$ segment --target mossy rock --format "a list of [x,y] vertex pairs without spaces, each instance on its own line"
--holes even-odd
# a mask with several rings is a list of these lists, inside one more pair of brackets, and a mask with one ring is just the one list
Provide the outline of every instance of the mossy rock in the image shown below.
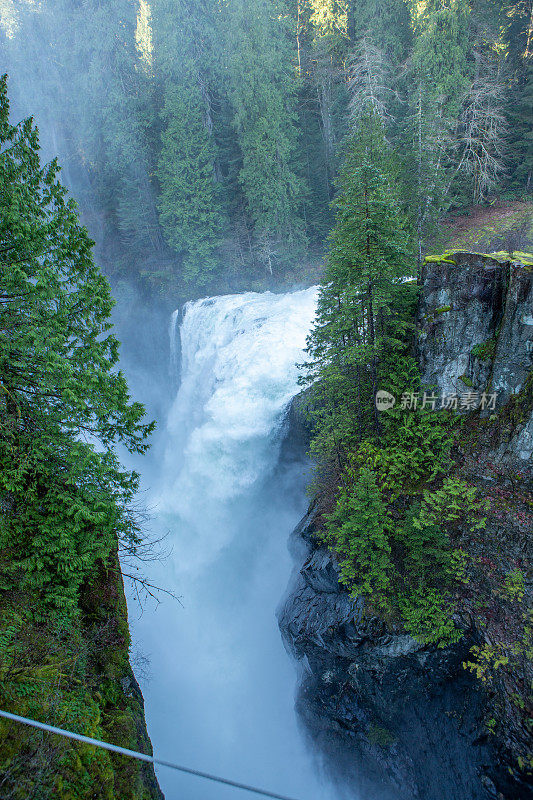
[[493,359],[495,355],[497,344],[496,338],[492,338],[484,342],[474,346],[471,351],[472,356],[484,361]]
[[396,738],[387,728],[375,723],[371,723],[367,731],[366,735],[369,742],[382,748],[389,747],[395,742]]
[[453,251],[448,251],[444,253],[439,255],[430,255],[425,257],[424,261],[427,263],[447,263],[451,264],[456,265],[456,261],[450,257],[455,254]]

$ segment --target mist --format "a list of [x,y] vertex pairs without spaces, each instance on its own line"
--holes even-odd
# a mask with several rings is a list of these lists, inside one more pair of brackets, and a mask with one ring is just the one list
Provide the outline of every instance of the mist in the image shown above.
[[[175,314],[172,330],[170,309],[182,303],[183,296],[149,298],[139,272],[165,263],[151,177],[153,167],[138,124],[138,108],[125,102],[105,75],[107,68],[117,80],[117,58],[129,59],[120,79],[131,80],[131,64],[143,61],[135,34],[140,18],[134,4],[86,4],[5,0],[0,5],[0,70],[8,73],[13,121],[32,116],[39,126],[42,162],[59,159],[62,181],[79,205],[81,217],[96,243],[95,257],[112,280],[117,302],[113,317],[121,343],[121,368],[126,372],[133,396],[146,405],[147,415],[158,423],[149,454],[141,459],[121,453],[126,466],[136,468],[143,476],[139,503],[146,511],[145,536],[162,542],[162,559],[140,567],[149,580],[180,599],[159,592],[157,605],[144,595],[139,605],[136,585],[127,581],[133,659],[145,698],[147,725],[156,756],[293,796],[326,800],[338,796],[320,778],[320,771],[298,730],[294,706],[296,670],[281,641],[275,611],[285,591],[292,567],[286,540],[307,506],[308,465],[303,461],[279,462],[287,406],[298,390],[296,362],[301,360],[316,301],[315,289],[289,295],[244,295],[200,301]],[[234,798],[235,790],[161,769],[158,778],[167,798]],[[90,48],[89,13],[91,29],[109,33],[108,64]],[[124,93],[132,99],[146,77],[141,70]],[[137,199],[130,210],[125,206],[132,196]]]
[[[160,431],[158,444],[142,465],[144,499],[151,511],[150,534],[172,550],[165,560],[150,565],[150,580],[179,596],[179,601],[163,594],[158,605],[148,601],[139,606],[130,590],[130,621],[135,647],[148,658],[148,675],[139,674],[149,730],[156,756],[294,797],[332,800],[342,795],[327,782],[298,728],[294,705],[296,670],[282,643],[275,614],[293,568],[286,544],[290,533],[306,509],[309,466],[301,456],[279,458],[286,429],[286,412],[292,396],[298,391],[296,362],[302,359],[306,336],[315,312],[316,289],[284,295],[248,294],[210,298],[192,303],[170,319],[170,336],[180,340],[181,380]],[[157,774],[166,797],[233,798],[235,790],[184,776],[162,767]],[[136,385],[135,369],[129,380]]]

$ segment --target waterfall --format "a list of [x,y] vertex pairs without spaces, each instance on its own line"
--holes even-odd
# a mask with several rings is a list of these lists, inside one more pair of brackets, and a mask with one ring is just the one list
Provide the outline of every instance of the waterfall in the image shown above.
[[[205,299],[186,304],[179,329],[181,361],[180,384],[166,424],[166,452],[148,493],[156,533],[166,534],[172,553],[157,567],[156,583],[181,596],[183,607],[165,598],[157,609],[148,606],[139,620],[131,613],[134,638],[150,657],[151,679],[143,684],[149,730],[156,755],[307,800],[335,797],[321,782],[297,729],[294,707],[295,670],[281,643],[275,613],[291,570],[286,538],[306,508],[304,465],[281,474],[277,468],[287,406],[298,390],[298,362],[303,361],[305,342],[315,314],[317,291],[313,288],[283,295],[250,293]],[[161,770],[157,773],[167,800],[222,800],[236,797],[233,790]],[[178,335],[178,316],[172,315],[171,335]],[[178,353],[176,341],[170,351]]]

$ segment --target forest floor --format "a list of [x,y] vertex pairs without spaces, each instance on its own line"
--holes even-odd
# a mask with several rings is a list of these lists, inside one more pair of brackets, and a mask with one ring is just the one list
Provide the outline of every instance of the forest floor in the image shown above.
[[512,251],[528,251],[533,245],[533,202],[518,200],[514,201],[496,200],[490,206],[482,205],[473,206],[448,214],[441,224],[441,236],[439,236],[439,245],[450,250],[462,248],[479,252]]

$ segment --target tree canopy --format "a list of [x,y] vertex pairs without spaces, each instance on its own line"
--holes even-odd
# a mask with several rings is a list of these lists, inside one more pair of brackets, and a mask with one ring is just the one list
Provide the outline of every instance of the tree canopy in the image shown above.
[[144,422],[144,407],[130,400],[125,378],[118,368],[118,343],[111,331],[110,314],[113,303],[108,283],[94,263],[92,253],[93,242],[78,221],[76,207],[59,181],[57,162],[40,165],[38,132],[30,118],[15,126],[10,123],[5,75],[0,84],[0,401],[2,412],[0,440],[0,493],[4,507],[0,536],[0,551],[11,553],[4,588],[16,580],[36,590],[67,614],[76,609],[77,591],[99,558],[105,558],[119,535],[134,543],[137,536],[136,523],[128,508],[137,486],[137,476],[122,469],[115,453],[120,443],[133,452],[144,452],[152,425]]
[[417,3],[406,0],[253,0],[247,4],[239,0],[153,0],[73,3],[69,0],[46,0],[0,11],[5,59],[14,76],[13,95],[19,116],[27,109],[43,121],[48,151],[62,156],[67,183],[74,188],[82,212],[98,231],[106,270],[114,280],[142,277],[158,290],[172,287],[185,292],[267,285],[294,271],[294,263],[318,263],[332,219],[330,206],[347,136],[353,135],[368,100],[383,120],[387,140],[394,143],[399,202],[418,241],[419,255],[426,249],[444,212],[474,203],[488,203],[505,191],[508,197],[524,198],[531,190],[530,158],[531,8],[527,2],[441,0]]

